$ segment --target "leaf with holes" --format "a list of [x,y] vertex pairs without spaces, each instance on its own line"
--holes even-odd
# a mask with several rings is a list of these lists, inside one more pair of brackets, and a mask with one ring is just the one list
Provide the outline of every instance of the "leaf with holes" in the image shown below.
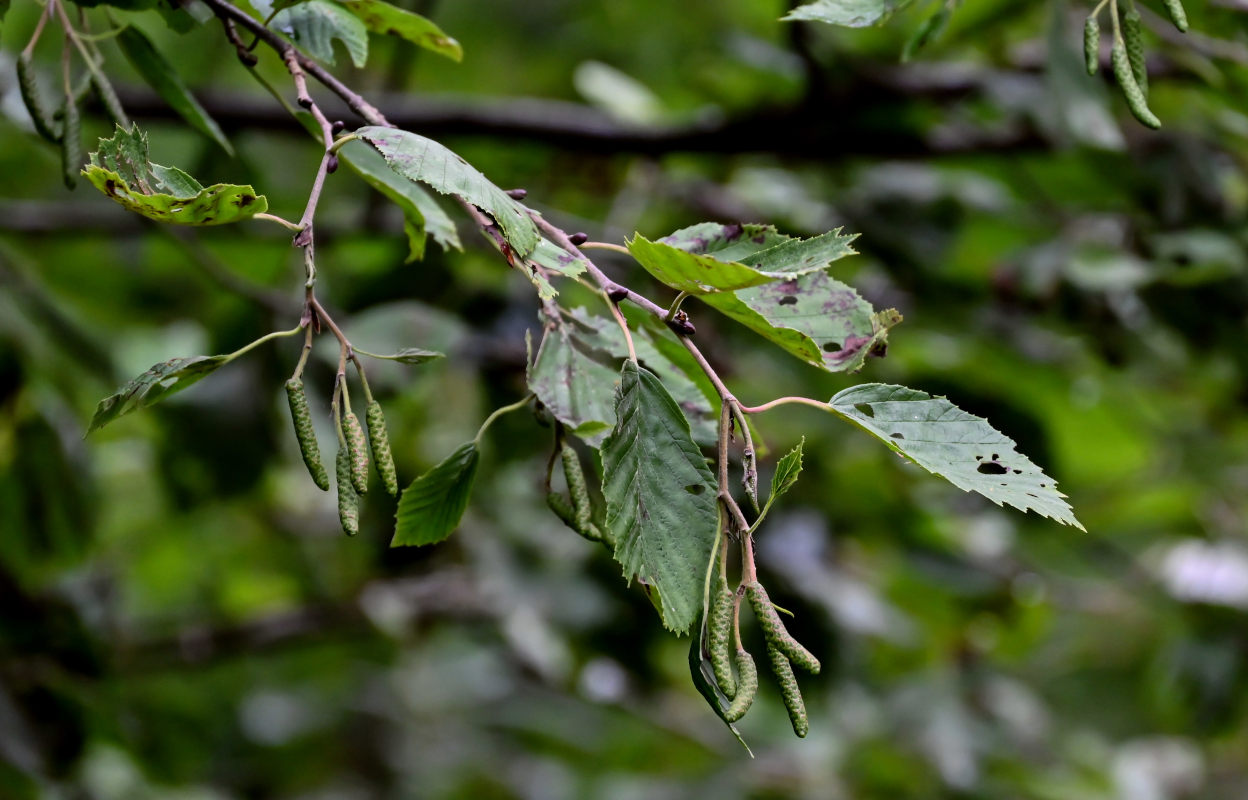
[[333,42],[338,39],[348,52],[355,67],[362,68],[366,63],[368,52],[368,31],[364,22],[344,8],[326,0],[307,0],[283,9],[274,16],[269,27],[286,35],[301,49],[314,58],[330,65],[335,65]]
[[479,462],[479,450],[474,440],[462,445],[443,461],[412,482],[402,493],[396,513],[396,528],[390,547],[433,544],[445,540],[457,528],[467,506]]
[[116,41],[129,62],[139,74],[169,105],[193,127],[215,141],[229,154],[233,156],[233,149],[218,125],[193,96],[172,65],[161,55],[143,32],[132,26],[126,26],[116,37]]
[[462,49],[458,41],[446,35],[436,24],[424,17],[379,0],[336,0],[364,23],[368,30],[374,33],[396,36],[458,62],[462,60]]
[[586,316],[579,318],[561,314],[557,317],[543,316],[545,332],[535,360],[528,371],[528,387],[555,418],[588,443],[596,448],[615,423],[614,398],[618,375],[619,358],[603,345],[596,319]]
[[153,164],[147,160],[148,146],[147,137],[135,124],[129,131],[118,126],[113,139],[100,139],[97,151],[90,154],[90,162],[81,173],[100,191],[129,210],[160,222],[198,226],[219,225],[242,221],[267,210],[267,199],[248,186],[221,184],[205,187],[180,169]]
[[781,19],[785,21],[816,21],[838,26],[855,27],[865,27],[881,23],[896,10],[908,4],[910,0],[817,0],[794,9]]
[[882,354],[887,342],[888,329],[901,321],[901,315],[891,309],[877,314],[853,289],[821,272],[814,272],[792,280],[779,281],[731,293],[705,295],[702,300],[717,310],[734,319],[806,362],[831,372],[845,372],[860,369],[869,354]]
[[100,401],[89,425],[88,434],[127,414],[152,405],[196,383],[230,361],[230,357],[224,355],[175,358],[155,365],[123,387],[116,393]]
[[674,289],[696,295],[742,289],[825,269],[834,261],[855,253],[850,244],[855,237],[834,231],[806,240],[796,239],[780,234],[772,226],[704,223],[683,229],[655,242],[638,235],[627,243],[631,254],[654,277]]
[[622,368],[615,407],[617,423],[601,450],[604,473],[603,494],[607,504],[607,523],[616,541],[615,555],[629,580],[643,578],[653,583],[660,593],[664,626],[678,633],[686,633],[699,618],[703,607],[705,570],[716,540],[718,517],[714,479],[691,435],[684,414],[656,376],[628,360]]
[[879,438],[897,452],[931,472],[945,478],[963,490],[977,492],[999,505],[1006,504],[1025,511],[1031,510],[1062,523],[1083,529],[1054,482],[1025,456],[1017,452],[1013,441],[995,429],[984,419],[960,410],[946,399],[901,386],[878,384],[864,384],[841,391],[829,401],[833,410]]
[[490,181],[461,157],[437,142],[409,132],[387,128],[368,126],[356,131],[357,135],[377,148],[392,169],[409,180],[421,182],[444,194],[456,195],[477,206],[494,218],[510,245],[520,257],[528,257],[539,243],[538,231],[526,208]]

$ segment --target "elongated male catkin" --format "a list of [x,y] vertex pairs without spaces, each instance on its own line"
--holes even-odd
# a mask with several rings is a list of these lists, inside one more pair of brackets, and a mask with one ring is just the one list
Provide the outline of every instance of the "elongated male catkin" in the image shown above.
[[347,411],[342,420],[342,431],[345,437],[350,460],[350,473],[351,483],[357,493],[362,495],[367,493],[368,487],[368,469],[369,463],[368,448],[363,429],[357,416],[351,411]]
[[329,488],[329,481],[326,469],[322,463],[314,428],[312,416],[302,381],[296,378],[290,378],[285,385],[288,401],[302,457],[307,468],[316,485],[326,492]]
[[1151,128],[1156,129],[1161,127],[1160,121],[1148,107],[1147,101],[1135,80],[1125,46],[1122,42],[1116,41],[1113,47],[1111,58],[1115,77],[1122,90],[1128,106],[1134,116],[1143,124]]
[[1085,20],[1084,29],[1084,37],[1083,41],[1085,61],[1087,71],[1090,76],[1095,76],[1099,70],[1100,52],[1100,33],[1099,22],[1095,16],[1090,16]]
[[103,106],[111,119],[116,125],[128,126],[128,119],[111,83],[106,79],[101,79],[92,71],[91,80]]
[[341,526],[344,532],[349,536],[353,536],[359,533],[359,497],[352,485],[352,462],[347,449],[340,446],[336,460],[336,470],[338,497],[338,508]]
[[59,143],[61,135],[43,103],[43,99],[36,78],[32,58],[29,54],[22,51],[17,60],[17,71],[20,94],[35,127],[40,136],[52,143]]
[[738,676],[737,691],[724,715],[726,721],[731,723],[740,720],[749,709],[756,695],[758,684],[757,668],[751,655],[743,649],[737,649],[735,656],[735,660]]
[[592,519],[592,506],[586,480],[579,457],[572,446],[564,442],[561,446],[561,461],[566,482],[575,515],[575,523],[573,527],[580,531],[586,531],[594,527]]
[[747,592],[753,609],[768,644],[777,648],[793,663],[814,674],[819,674],[821,666],[817,658],[791,636],[785,627],[762,585],[756,581],[747,584]]
[[1163,3],[1172,22],[1179,31],[1184,32],[1188,30],[1188,21],[1181,0],[1163,0]]
[[733,699],[737,692],[737,688],[732,671],[730,643],[733,611],[736,595],[722,580],[712,596],[708,620],[708,632],[711,664],[718,685],[722,693],[729,699]]
[[778,647],[768,645],[768,652],[773,672],[776,678],[795,734],[800,738],[804,738],[809,730],[809,722],[803,699],[796,678],[789,661]]
[[375,400],[368,403],[366,410],[366,421],[374,464],[388,494],[398,496],[397,474],[388,438],[388,433],[383,412],[379,402]]
[[1148,80],[1146,60],[1143,38],[1141,16],[1134,8],[1124,13],[1122,17],[1122,33],[1133,76],[1146,100],[1148,96]]
[[84,159],[81,142],[81,136],[80,113],[74,97],[67,96],[63,114],[61,143],[60,144],[63,182],[69,190],[75,188]]

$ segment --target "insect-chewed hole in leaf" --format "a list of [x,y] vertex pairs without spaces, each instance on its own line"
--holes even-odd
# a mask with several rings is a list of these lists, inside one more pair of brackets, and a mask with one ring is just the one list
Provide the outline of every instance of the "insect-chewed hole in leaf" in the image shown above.
[[700,495],[704,493],[706,488],[703,484],[691,484],[684,487],[685,491],[693,495]]
[[904,440],[904,435],[898,432],[890,433],[890,437],[895,439]]
[[862,403],[854,405],[854,407],[858,412],[867,417],[872,418],[874,417],[874,412],[870,404]]
[[832,353],[835,352],[839,352],[842,348],[840,344],[834,341],[830,341],[823,344],[822,349],[826,352]]
[[977,468],[977,472],[984,474],[1008,474],[1008,468],[994,461],[981,463]]
[[1021,474],[1022,471],[1018,469],[1014,469],[1012,470],[1014,474]]
[[789,295],[782,298],[778,301],[779,305],[795,305],[798,301],[796,297],[791,295]]

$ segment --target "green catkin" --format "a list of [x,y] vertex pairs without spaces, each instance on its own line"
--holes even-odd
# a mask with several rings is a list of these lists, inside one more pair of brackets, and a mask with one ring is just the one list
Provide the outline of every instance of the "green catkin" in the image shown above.
[[720,584],[712,597],[708,621],[708,632],[711,663],[716,680],[721,692],[730,700],[734,698],[737,692],[737,686],[732,671],[730,643],[733,611],[736,595],[721,578]]
[[747,583],[747,592],[753,609],[768,644],[777,648],[793,663],[814,674],[819,674],[821,666],[817,658],[791,636],[785,627],[762,585],[757,582]]
[[112,84],[105,78],[98,76],[93,72],[91,76],[91,81],[101,102],[110,118],[116,124],[126,127],[130,123]]
[[63,127],[60,147],[61,153],[63,182],[67,188],[73,190],[76,186],[78,177],[84,159],[81,144],[81,136],[80,113],[75,98],[67,96],[63,114]]
[[1122,15],[1122,33],[1133,76],[1143,95],[1147,99],[1149,90],[1146,60],[1143,38],[1141,18],[1137,10],[1131,9]]
[[809,730],[809,722],[803,699],[793,669],[785,655],[778,647],[768,645],[768,651],[773,672],[778,682],[782,697],[788,713],[794,733],[800,738],[804,738]]
[[1095,16],[1090,16],[1085,20],[1084,29],[1084,37],[1083,41],[1085,61],[1087,72],[1090,76],[1094,76],[1099,72],[1100,52],[1100,33],[1099,22]]
[[1189,26],[1186,14],[1183,6],[1181,0],[1162,0],[1170,19],[1180,32],[1187,32]]
[[574,448],[565,442],[561,446],[561,461],[575,517],[573,527],[579,531],[588,531],[594,527],[592,519],[592,506],[585,477],[579,457]]
[[381,405],[375,399],[368,403],[366,410],[366,421],[374,464],[388,494],[398,496],[397,474],[388,438],[388,433]]
[[329,488],[329,480],[327,472],[322,462],[314,429],[312,416],[302,381],[296,378],[290,378],[285,385],[288,401],[302,457],[309,472],[317,487],[326,492]]
[[336,470],[338,494],[338,508],[341,526],[344,532],[349,536],[355,536],[359,531],[359,497],[352,485],[352,460],[346,448],[340,444],[336,462]]
[[342,432],[345,437],[350,461],[350,481],[357,494],[366,494],[368,489],[368,469],[369,463],[368,448],[363,429],[357,416],[349,410],[342,418]]
[[1128,106],[1132,113],[1140,122],[1148,127],[1155,129],[1162,127],[1160,121],[1148,107],[1147,101],[1135,80],[1129,58],[1124,45],[1121,41],[1115,41],[1111,58],[1115,77],[1122,90]]
[[40,136],[52,143],[59,143],[61,138],[60,132],[56,130],[55,124],[44,105],[35,74],[32,58],[27,52],[21,52],[17,61],[17,70],[20,94],[36,129]]
[[758,675],[754,660],[748,652],[739,648],[736,652],[735,662],[738,675],[737,691],[724,715],[725,720],[730,723],[734,723],[742,718],[751,706],[756,694],[758,686]]

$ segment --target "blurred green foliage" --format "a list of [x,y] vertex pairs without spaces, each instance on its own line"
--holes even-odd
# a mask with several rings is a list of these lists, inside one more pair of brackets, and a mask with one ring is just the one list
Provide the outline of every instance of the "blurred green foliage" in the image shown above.
[[[1078,34],[1084,3],[989,0],[960,6],[943,32],[902,66],[898,55],[934,6],[915,6],[879,28],[848,30],[777,22],[787,5],[756,0],[602,3],[411,2],[464,45],[462,65],[374,36],[366,70],[338,69],[350,85],[408,108],[471,108],[479,117],[436,137],[566,228],[618,243],[636,231],[652,239],[702,219],[770,222],[804,237],[840,226],[862,234],[835,276],[906,319],[859,377],[820,373],[689,300],[701,345],[747,404],[790,393],[826,398],[860,379],[916,386],[988,418],[1063,486],[1088,533],[998,508],[907,465],[866,436],[810,409],[786,409],[756,419],[773,461],[806,436],[804,474],[760,532],[760,565],[774,600],[797,614],[789,627],[825,664],[818,678],[803,677],[812,735],[793,740],[775,687],[766,681],[743,729],[758,758],[749,760],[690,686],[684,650],[602,549],[577,537],[544,508],[541,477],[551,434],[524,414],[502,417],[485,438],[477,488],[460,532],[439,547],[390,549],[394,501],[370,492],[356,540],[339,533],[333,499],[310,484],[291,433],[282,386],[299,354],[297,338],[268,344],[167,402],[82,437],[97,401],[159,360],[230,351],[298,321],[303,270],[285,232],[256,222],[183,236],[139,220],[86,186],[63,190],[57,153],[29,131],[12,68],[40,9],[19,1],[3,20],[0,84],[0,797],[25,798],[1033,798],[1037,800],[1240,798],[1248,775],[1248,542],[1248,313],[1244,15],[1230,4],[1188,2],[1195,44],[1175,44],[1145,17],[1146,39],[1158,62],[1149,100],[1166,126],[1157,134],[1139,128],[1104,82],[1084,76]],[[433,248],[411,265],[400,214],[346,170],[332,177],[318,217],[320,290],[355,342],[376,353],[417,346],[449,355],[419,368],[379,362],[370,369],[404,484],[471,438],[489,410],[524,395],[525,333],[538,327],[535,293],[458,217],[466,253]],[[113,14],[140,23],[221,122],[238,158],[159,111],[115,47],[106,63],[151,139],[152,158],[213,182],[251,183],[284,217],[298,217],[319,157],[316,146],[248,77],[214,22],[175,34],[153,12]],[[729,130],[720,137],[581,140],[513,131],[505,124],[518,96],[559,100],[645,130]],[[305,378],[325,443],[335,348],[322,342]],[[607,254],[603,266],[654,297],[666,296],[637,268]],[[34,55],[46,75],[55,71],[59,42],[47,34]],[[90,142],[112,130],[97,108],[83,120]],[[275,123],[222,109],[273,107]],[[259,69],[285,87],[281,64],[266,55]]]

